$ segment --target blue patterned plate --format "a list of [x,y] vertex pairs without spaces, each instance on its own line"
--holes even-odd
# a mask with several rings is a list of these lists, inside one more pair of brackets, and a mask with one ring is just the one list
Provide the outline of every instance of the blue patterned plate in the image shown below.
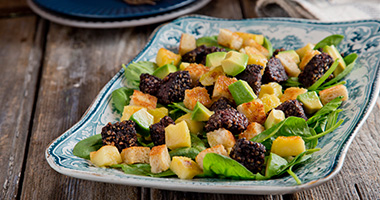
[[313,21],[294,19],[277,18],[238,20],[230,20],[198,16],[188,16],[174,21],[159,28],[152,36],[146,47],[133,61],[140,61],[144,60],[153,61],[159,48],[163,47],[176,51],[180,38],[181,33],[188,33],[197,37],[217,35],[220,28],[227,28],[234,31],[240,31],[267,35],[276,49],[282,47],[289,49],[293,49],[301,47],[309,42],[314,43],[331,34],[341,34],[346,36],[339,46],[342,52],[355,53],[359,55],[356,66],[346,79],[350,98],[343,105],[339,118],[344,119],[344,123],[336,130],[320,139],[318,145],[322,150],[313,154],[312,160],[294,171],[304,184],[298,186],[290,175],[275,179],[260,181],[248,181],[213,179],[204,179],[182,180],[175,178],[155,178],[133,175],[128,175],[114,169],[101,168],[95,167],[87,160],[79,158],[73,155],[72,150],[76,143],[85,138],[100,133],[102,127],[108,122],[118,120],[117,114],[112,112],[110,101],[110,96],[112,91],[122,86],[124,82],[123,70],[116,74],[102,90],[81,120],[55,140],[51,144],[46,151],[46,158],[51,167],[60,173],[70,176],[89,180],[113,183],[173,190],[220,193],[259,194],[277,194],[290,193],[318,186],[335,176],[342,167],[348,148],[359,129],[365,121],[374,105],[380,89],[379,75],[380,51],[380,21],[373,20],[333,23],[324,23]]
[[190,4],[195,2],[197,0],[158,0],[155,5],[130,5],[121,0],[54,0],[32,0],[40,6],[46,9],[62,14],[78,17],[90,18],[99,19],[109,19],[132,18],[141,17],[146,16],[153,15],[170,11]]

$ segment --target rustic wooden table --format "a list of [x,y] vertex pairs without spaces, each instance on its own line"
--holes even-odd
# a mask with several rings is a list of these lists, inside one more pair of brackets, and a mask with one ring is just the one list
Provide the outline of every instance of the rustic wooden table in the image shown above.
[[[339,174],[330,181],[313,189],[288,195],[256,196],[233,194],[229,195],[171,191],[94,182],[64,176],[51,169],[45,159],[44,152],[50,142],[78,121],[99,91],[120,68],[122,63],[127,63],[136,56],[146,43],[150,34],[159,24],[132,28],[97,30],[73,28],[55,24],[40,18],[29,10],[24,0],[0,0],[0,135],[0,199],[380,199],[380,100],[378,99],[374,109],[351,145],[343,167]],[[250,0],[233,1],[229,0],[215,0],[196,13],[211,16],[238,19],[256,17],[254,10],[254,1]]]

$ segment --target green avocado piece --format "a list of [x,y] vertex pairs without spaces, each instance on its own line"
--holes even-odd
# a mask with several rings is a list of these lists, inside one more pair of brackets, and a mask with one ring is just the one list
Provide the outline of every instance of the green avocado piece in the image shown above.
[[286,160],[280,156],[276,155],[278,154],[271,153],[270,154],[267,161],[265,173],[265,177],[269,178],[273,176],[278,174],[283,168],[284,167],[288,164],[287,160]]
[[150,132],[149,126],[150,127],[154,122],[154,117],[148,112],[146,108],[143,108],[133,114],[130,118],[130,120],[134,121],[136,124],[136,131],[141,135],[145,137],[149,136]]
[[227,75],[234,76],[238,75],[240,73],[245,70],[249,58],[248,55],[234,51],[231,51],[227,53],[225,58],[221,63],[222,66],[224,71]]
[[339,52],[334,45],[330,45],[332,46],[326,46],[323,48],[323,52],[325,52],[329,54],[334,60],[339,59],[339,62],[337,67],[333,73],[334,73],[334,76],[336,76],[340,73],[346,68],[346,64],[344,60]]
[[308,92],[298,95],[297,100],[298,100],[303,103],[303,105],[304,109],[307,114],[312,114],[314,113],[323,107],[323,106],[316,92],[314,91],[310,91],[312,92]]
[[282,110],[278,110],[272,109],[269,114],[264,124],[265,129],[268,129],[280,122],[284,120],[285,119],[285,115],[283,111]]
[[215,53],[208,54],[206,57],[206,66],[208,67],[212,67],[210,68],[216,67],[221,65],[221,61],[225,59],[227,53],[225,52],[213,52]]
[[300,62],[300,58],[296,51],[294,50],[287,50],[285,51],[281,51],[277,54],[286,54],[287,56],[288,57],[292,59],[290,60],[292,60],[297,64],[301,63]]
[[172,73],[177,71],[177,67],[175,65],[169,64],[167,64],[165,65],[161,67],[160,67],[153,72],[153,75],[161,79],[165,78],[168,74]]
[[191,120],[198,121],[208,121],[209,117],[215,112],[213,112],[207,109],[204,105],[199,102],[197,102],[195,106],[191,116]]
[[257,98],[257,97],[247,82],[242,80],[240,80],[228,86],[228,88],[234,99],[237,105],[239,105],[245,103],[250,102]]

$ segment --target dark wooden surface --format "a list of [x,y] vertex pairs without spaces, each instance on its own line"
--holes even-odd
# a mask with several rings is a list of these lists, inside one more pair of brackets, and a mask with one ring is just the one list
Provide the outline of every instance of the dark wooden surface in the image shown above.
[[[100,90],[120,68],[121,63],[128,63],[145,45],[150,34],[159,24],[132,28],[101,30],[84,29],[68,27],[49,22],[31,13],[24,0],[7,1],[0,0],[0,151],[0,199],[166,199],[361,199],[380,199],[380,99],[374,109],[354,140],[348,152],[343,168],[338,175],[328,182],[315,188],[297,193],[285,195],[264,195],[260,196],[232,194],[229,195],[171,191],[94,182],[69,177],[59,174],[49,167],[44,157],[44,151],[51,141],[78,121]],[[257,17],[254,11],[254,1],[250,0],[233,1],[229,0],[216,0],[195,13],[211,16],[236,19]]]

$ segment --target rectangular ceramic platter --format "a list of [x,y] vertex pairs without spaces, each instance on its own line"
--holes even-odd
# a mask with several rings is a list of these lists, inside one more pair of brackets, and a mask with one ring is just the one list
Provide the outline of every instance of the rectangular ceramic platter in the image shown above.
[[100,133],[102,127],[107,123],[119,120],[120,116],[112,110],[110,96],[112,91],[124,85],[123,69],[113,77],[97,96],[94,102],[80,121],[54,141],[50,145],[46,151],[46,158],[51,167],[62,174],[83,179],[120,184],[184,191],[219,193],[259,194],[276,194],[291,193],[314,187],[332,178],[341,169],[348,148],[358,130],[369,114],[374,105],[379,92],[380,30],[380,21],[373,20],[336,23],[324,23],[313,21],[294,19],[277,18],[238,20],[219,19],[202,16],[188,16],[174,21],[161,27],[155,31],[144,50],[132,62],[147,60],[154,61],[159,48],[164,47],[177,53],[181,33],[188,33],[197,37],[217,35],[220,28],[226,28],[235,31],[263,34],[269,38],[275,48],[295,49],[303,46],[308,43],[316,43],[325,37],[334,34],[341,34],[345,36],[338,48],[341,52],[350,53],[357,53],[359,57],[355,68],[346,78],[349,95],[349,100],[342,105],[343,112],[339,114],[339,119],[344,119],[344,123],[336,130],[320,139],[317,147],[323,148],[312,156],[312,160],[294,171],[303,183],[297,186],[292,176],[285,176],[276,179],[260,181],[244,181],[220,179],[204,179],[182,180],[175,178],[156,178],[125,174],[115,169],[99,168],[94,166],[87,160],[74,156],[72,152],[73,148],[77,142],[90,136]]

